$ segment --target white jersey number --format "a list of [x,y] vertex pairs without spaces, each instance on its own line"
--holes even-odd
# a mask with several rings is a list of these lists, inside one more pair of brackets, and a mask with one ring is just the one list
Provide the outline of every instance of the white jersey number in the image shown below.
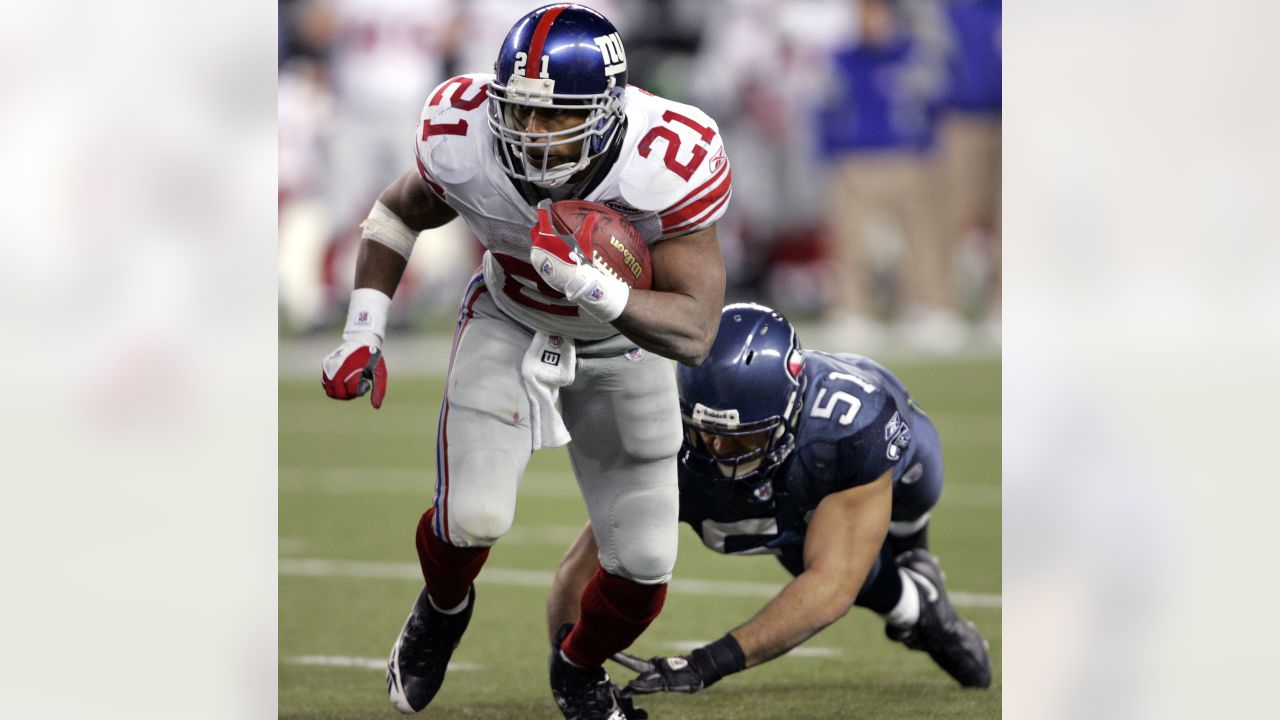
[[[862,405],[861,400],[855,396],[843,391],[836,391],[827,396],[827,388],[820,388],[815,404],[810,416],[829,420],[835,413],[837,404],[843,401],[849,403],[849,409],[837,419],[838,424],[849,425],[856,416]],[[828,380],[844,380],[857,385],[865,392],[872,393],[877,389],[863,377],[852,374],[832,371],[828,375]]]

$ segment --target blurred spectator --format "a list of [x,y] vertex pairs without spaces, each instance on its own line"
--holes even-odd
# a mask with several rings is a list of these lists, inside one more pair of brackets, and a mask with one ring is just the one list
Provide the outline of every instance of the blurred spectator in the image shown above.
[[1001,0],[949,0],[946,10],[951,46],[948,62],[950,91],[939,131],[940,179],[945,184],[944,231],[946,238],[941,249],[956,259],[959,303],[967,314],[978,316],[990,312],[989,323],[999,326],[1001,235],[1001,115],[1002,111]]
[[819,115],[820,153],[831,163],[827,219],[835,241],[839,296],[832,318],[844,341],[868,348],[884,340],[880,322],[891,318],[900,321],[903,342],[932,350],[954,350],[964,339],[964,326],[956,312],[951,277],[941,247],[936,198],[930,196],[930,160],[937,114],[946,86],[936,4],[861,0],[856,42],[835,54],[832,95]]
[[[458,18],[455,0],[302,0],[287,8],[295,29],[284,44],[296,53],[316,56],[326,61],[332,108],[320,160],[310,164],[322,170],[322,188],[317,195],[281,198],[282,241],[281,245],[282,303],[286,324],[298,330],[311,330],[331,320],[337,304],[349,291],[360,222],[383,186],[411,165],[412,138],[422,105],[432,89],[446,78],[446,62],[455,44]],[[395,319],[401,321],[424,292],[448,304],[461,289],[453,279],[455,266],[472,261],[472,251],[457,228],[449,227],[434,233],[440,237],[420,244],[408,271],[407,281],[396,298]],[[292,101],[288,90],[281,95],[281,103]],[[282,117],[293,114],[292,109],[281,107]],[[293,203],[305,203],[300,214]]]
[[[708,7],[701,46],[689,75],[688,94],[693,102],[716,118],[734,167],[734,199],[718,230],[728,269],[731,295],[775,302],[793,315],[813,314],[825,307],[830,279],[814,259],[821,216],[822,177],[814,171],[814,110],[823,96],[832,51],[849,37],[854,14],[847,0],[723,0]],[[771,297],[759,297],[761,288]],[[747,284],[758,286],[746,292]]]
[[278,72],[278,198],[279,294],[281,306],[285,311],[284,323],[295,330],[309,330],[323,320],[329,308],[328,291],[321,279],[330,228],[324,194],[327,169],[323,159],[332,125],[332,98],[322,64],[297,53],[285,61]]

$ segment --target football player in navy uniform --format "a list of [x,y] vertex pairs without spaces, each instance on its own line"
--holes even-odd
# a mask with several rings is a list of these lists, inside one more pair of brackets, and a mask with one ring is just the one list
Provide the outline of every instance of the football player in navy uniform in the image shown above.
[[[885,619],[887,637],[928,655],[964,687],[989,687],[991,677],[986,642],[972,623],[960,617],[949,603],[937,561],[927,547],[928,521],[942,489],[942,460],[937,430],[894,375],[868,357],[802,350],[792,326],[780,313],[754,303],[725,306],[717,338],[706,360],[697,367],[678,367],[677,377],[685,434],[680,456],[680,520],[691,525],[710,549],[729,554],[773,554],[795,578],[749,621],[686,656],[642,659],[620,653],[615,659],[640,673],[624,693],[695,692],[728,675],[779,657],[843,616],[854,605],[874,610]],[[573,595],[595,569],[596,549],[586,529],[561,561],[547,611],[551,629],[574,620]]]

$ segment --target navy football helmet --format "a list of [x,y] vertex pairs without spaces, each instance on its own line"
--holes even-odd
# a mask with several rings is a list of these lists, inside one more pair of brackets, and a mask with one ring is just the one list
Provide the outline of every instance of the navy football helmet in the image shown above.
[[677,374],[680,402],[686,437],[681,462],[705,478],[748,481],[757,487],[756,497],[768,498],[767,484],[795,447],[795,434],[802,409],[805,385],[803,352],[793,327],[781,314],[767,307],[751,303],[730,304],[723,309],[718,334],[706,359],[697,367],[678,366]]
[[[576,4],[551,4],[532,11],[516,22],[504,42],[495,65],[495,79],[489,85],[488,125],[499,142],[496,149],[500,163],[509,176],[544,187],[559,187],[595,159],[608,151],[619,137],[623,122],[622,95],[628,80],[627,64],[621,40],[615,27],[598,12]],[[559,131],[530,133],[516,118],[521,109],[533,107],[552,111],[587,112],[581,123]],[[549,167],[552,148],[581,142],[579,159]]]

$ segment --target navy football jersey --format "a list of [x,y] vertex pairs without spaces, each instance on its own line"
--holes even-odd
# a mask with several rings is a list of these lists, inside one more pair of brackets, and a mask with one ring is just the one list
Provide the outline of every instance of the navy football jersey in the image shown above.
[[827,495],[872,482],[892,468],[895,483],[911,462],[913,451],[908,420],[921,416],[899,380],[880,364],[859,355],[806,351],[805,358],[806,390],[793,453],[774,476],[771,485],[754,491],[750,483],[698,476],[684,462],[680,466],[680,519],[695,529],[707,546],[721,553],[746,554],[793,552],[802,549],[809,517]]

